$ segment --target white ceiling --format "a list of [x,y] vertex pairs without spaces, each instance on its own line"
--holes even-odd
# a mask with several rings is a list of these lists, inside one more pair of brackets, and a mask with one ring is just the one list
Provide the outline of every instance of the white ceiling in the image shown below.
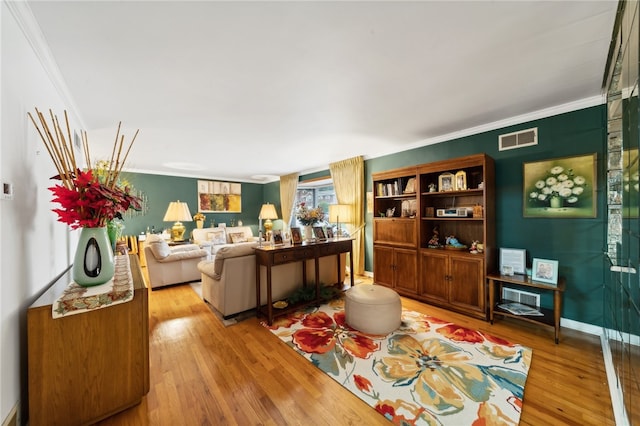
[[328,163],[359,155],[369,158],[441,141],[468,132],[508,124],[540,114],[601,102],[601,86],[617,5],[616,1],[473,1],[467,2],[331,1],[229,1],[28,1],[61,76],[65,92],[79,114],[83,128],[88,132],[93,158],[109,158],[118,122],[122,121],[127,141],[141,129],[127,163],[135,171],[253,182],[273,180],[284,174],[328,169]]

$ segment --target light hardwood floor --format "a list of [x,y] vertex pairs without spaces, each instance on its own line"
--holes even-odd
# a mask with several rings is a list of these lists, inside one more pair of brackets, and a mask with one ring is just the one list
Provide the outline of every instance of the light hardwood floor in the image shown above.
[[[255,317],[225,328],[188,284],[150,291],[150,368],[151,390],[140,404],[103,421],[99,425],[378,425],[390,424],[377,412],[294,352],[262,326]],[[403,307],[424,313],[533,347],[532,363],[526,386],[520,425],[614,425],[612,408],[598,337],[562,328],[560,345],[554,344],[552,328],[540,328],[515,320],[498,320],[493,324],[403,298]]]

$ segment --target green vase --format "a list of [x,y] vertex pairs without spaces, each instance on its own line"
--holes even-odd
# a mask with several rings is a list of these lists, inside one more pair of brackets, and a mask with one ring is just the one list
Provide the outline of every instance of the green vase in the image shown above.
[[550,198],[550,207],[553,208],[561,208],[563,205],[563,200],[562,198],[558,196],[555,196]]
[[114,274],[114,257],[106,227],[100,227],[98,228],[82,228],[79,238],[72,268],[72,278],[78,285],[86,287],[99,285],[107,282],[113,278]]

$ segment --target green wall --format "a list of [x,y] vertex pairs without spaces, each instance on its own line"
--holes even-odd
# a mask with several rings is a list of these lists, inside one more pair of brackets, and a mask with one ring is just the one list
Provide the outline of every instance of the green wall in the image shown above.
[[[366,191],[372,191],[371,173],[483,152],[494,158],[496,166],[496,247],[522,248],[527,250],[529,265],[533,257],[559,260],[559,275],[566,277],[567,282],[562,317],[598,326],[602,325],[602,307],[606,218],[605,209],[606,182],[604,175],[605,119],[606,107],[602,105],[462,138],[410,150],[365,161]],[[584,154],[597,153],[597,217],[588,219],[523,218],[523,163]],[[196,179],[154,175],[132,174],[130,179],[136,188],[146,192],[149,197],[150,211],[148,216],[126,220],[126,234],[136,234],[145,230],[147,225],[169,228],[171,224],[161,221],[169,201],[178,199],[188,202],[193,214],[196,206]],[[279,186],[278,181],[266,184],[242,184],[242,214],[207,214],[207,227],[213,217],[217,223],[241,219],[247,225],[253,225],[256,236],[259,210],[262,203],[267,202],[275,204],[280,215]],[[538,146],[498,152],[498,135],[538,126]],[[365,270],[372,271],[372,213],[366,211],[365,246]],[[330,174],[328,169],[299,177],[300,181]],[[551,296],[544,294],[542,301],[543,306],[552,307]],[[280,227],[281,223],[275,222],[274,228]]]
[[[126,173],[124,177],[129,180],[135,189],[144,192],[148,199],[148,212],[144,215],[139,215],[125,218],[124,222],[125,226],[123,233],[127,235],[138,235],[142,232],[146,232],[147,227],[155,227],[156,231],[172,228],[173,222],[163,222],[163,217],[170,202],[178,200],[187,202],[192,216],[197,212],[197,178],[193,178],[137,173]],[[217,224],[224,223],[231,227],[232,220],[236,223],[240,220],[247,226],[252,226],[255,235],[257,235],[259,209],[263,202],[263,193],[265,185],[249,183],[242,183],[242,213],[205,213],[206,218],[205,227],[211,226],[212,220]],[[195,222],[183,222],[186,228],[185,239],[195,227]]]
[[[522,248],[527,250],[529,265],[533,257],[559,260],[559,274],[567,279],[567,289],[564,296],[563,317],[595,325],[602,325],[602,304],[603,252],[605,248],[605,228],[606,224],[605,203],[606,182],[603,173],[605,134],[605,109],[603,105],[559,115],[522,124],[365,161],[366,191],[372,191],[371,173],[390,169],[483,152],[494,158],[496,167],[496,247]],[[542,160],[591,153],[597,153],[597,217],[591,219],[523,218],[523,163]],[[498,135],[538,126],[538,146],[498,152]],[[366,271],[372,271],[372,214],[366,213]],[[544,294],[541,302],[548,307],[552,306],[551,296]]]

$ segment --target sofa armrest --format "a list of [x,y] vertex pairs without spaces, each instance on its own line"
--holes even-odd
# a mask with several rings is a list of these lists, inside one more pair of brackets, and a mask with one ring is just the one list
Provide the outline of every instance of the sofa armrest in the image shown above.
[[165,258],[161,259],[155,259],[159,263],[166,263],[179,261],[187,259],[200,258],[207,258],[209,254],[208,250],[202,249],[196,246],[198,248],[193,250],[179,251],[174,252]]

